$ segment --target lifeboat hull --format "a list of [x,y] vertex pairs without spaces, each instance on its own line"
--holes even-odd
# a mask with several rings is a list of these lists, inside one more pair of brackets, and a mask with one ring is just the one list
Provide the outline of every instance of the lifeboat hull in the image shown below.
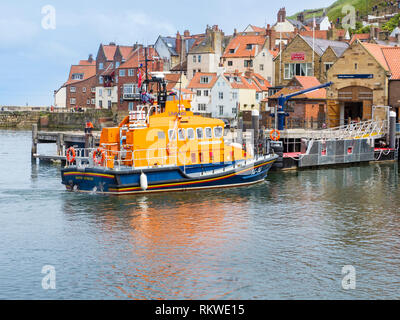
[[[71,167],[63,169],[61,173],[62,178],[62,182],[68,190],[79,192],[86,192],[118,195],[139,194],[157,192],[163,192],[186,191],[202,189],[224,188],[250,185],[264,181],[272,165],[279,156],[273,155],[269,155],[256,160],[232,164],[222,168],[218,167],[214,170],[208,166],[206,171],[201,170],[197,167],[186,168],[178,167],[146,168],[121,170],[114,170],[99,168],[83,168]],[[145,175],[147,184],[145,191],[141,183],[141,179],[143,184],[143,174]]]

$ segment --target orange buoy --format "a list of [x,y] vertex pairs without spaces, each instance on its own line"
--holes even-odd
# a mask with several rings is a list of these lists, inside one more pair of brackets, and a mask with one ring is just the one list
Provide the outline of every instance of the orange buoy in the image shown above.
[[69,163],[73,163],[75,161],[76,157],[76,152],[74,148],[72,147],[70,147],[66,152],[66,156],[67,160]]
[[93,160],[96,165],[103,165],[105,160],[105,153],[103,149],[99,148],[93,153]]
[[270,136],[271,140],[275,141],[279,141],[280,139],[280,132],[277,130],[275,129],[270,132]]

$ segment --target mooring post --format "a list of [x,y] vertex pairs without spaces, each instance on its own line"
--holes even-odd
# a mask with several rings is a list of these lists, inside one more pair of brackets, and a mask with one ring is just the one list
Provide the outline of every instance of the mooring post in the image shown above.
[[37,159],[33,156],[36,154],[37,154],[38,134],[38,126],[37,124],[33,124],[32,127],[32,142],[31,157],[32,161],[36,160]]
[[396,119],[397,115],[395,111],[390,111],[389,131],[389,146],[391,149],[395,149],[396,147]]
[[63,155],[64,138],[64,134],[62,133],[58,133],[57,140],[57,153],[59,156]]
[[254,146],[254,153],[257,154],[258,154],[259,148],[259,112],[257,109],[253,109],[255,110],[252,110],[252,125],[254,137],[254,142],[253,140]]

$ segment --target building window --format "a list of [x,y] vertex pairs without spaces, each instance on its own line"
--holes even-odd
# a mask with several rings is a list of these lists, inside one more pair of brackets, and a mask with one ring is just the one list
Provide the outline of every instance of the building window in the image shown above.
[[87,99],[87,105],[90,105],[91,101],[90,99]]
[[355,70],[359,69],[358,68],[358,63],[355,63]]
[[201,63],[201,55],[199,55],[198,58],[198,62]]
[[224,112],[224,107],[225,106],[221,105],[219,107],[219,115],[222,116],[223,116]]
[[103,89],[99,89],[99,96],[103,96]]
[[329,62],[327,63],[325,63],[325,72],[326,72],[332,67],[333,63]]
[[128,69],[128,76],[133,77],[134,75],[134,69]]
[[206,104],[198,104],[198,111],[206,111]]
[[196,72],[196,70],[193,70],[193,78],[195,76]]
[[99,76],[99,84],[103,84],[103,77],[101,76]]
[[94,105],[95,105],[95,99],[91,99],[91,104]]
[[104,68],[104,64],[103,63],[99,63],[99,70],[103,70]]
[[83,80],[84,74],[82,73],[74,73],[76,74],[72,74],[72,80]]
[[118,83],[118,76],[115,76],[115,83]]
[[137,85],[138,84],[124,84],[123,87],[123,92],[125,96],[130,95],[137,94],[139,93],[139,89]]
[[284,77],[285,80],[289,80],[293,78],[295,76],[313,76],[312,63],[295,63],[287,64],[289,63],[285,64]]
[[264,69],[264,65],[262,64],[260,64],[259,69],[261,71],[265,70]]
[[76,104],[76,99],[75,98],[71,98],[70,100],[70,104],[72,104],[72,105]]
[[229,49],[229,53],[233,54],[234,52],[235,54],[235,49]]
[[107,93],[109,97],[110,95],[111,97],[112,91],[111,89],[107,89]]
[[246,47],[247,50],[252,50],[252,44],[247,44]]
[[223,100],[224,96],[223,97],[223,92],[219,92],[218,96],[219,94],[219,99],[222,100]]
[[129,102],[128,107],[129,111],[133,111],[134,104],[132,103],[134,102]]
[[92,93],[95,93],[96,92],[96,88],[94,87],[92,87],[91,90]]
[[208,90],[204,90],[204,96],[208,96],[209,95],[209,91]]
[[124,77],[126,73],[125,74],[125,69],[121,69],[120,71],[119,69],[119,75],[120,77]]
[[236,115],[237,111],[237,109],[236,108],[232,108],[232,114]]
[[116,68],[119,68],[120,64],[121,63],[117,61],[115,64]]
[[193,55],[193,63],[196,63],[196,57],[197,56]]
[[82,90],[83,93],[86,93],[86,87],[83,87]]
[[229,66],[233,66],[233,61],[228,61],[227,64]]
[[249,68],[253,67],[253,61],[251,60],[244,60],[244,67],[248,67]]
[[102,108],[103,106],[103,101],[101,100],[99,100],[99,107]]
[[259,100],[259,93],[256,92],[256,100]]
[[205,76],[202,76],[200,79],[200,83],[204,84],[208,84],[209,82],[209,77]]
[[110,100],[108,100],[108,109],[111,109],[112,103],[112,101]]
[[236,100],[238,97],[238,93],[236,92],[232,92],[232,99]]
[[197,96],[201,96],[201,90],[197,90]]

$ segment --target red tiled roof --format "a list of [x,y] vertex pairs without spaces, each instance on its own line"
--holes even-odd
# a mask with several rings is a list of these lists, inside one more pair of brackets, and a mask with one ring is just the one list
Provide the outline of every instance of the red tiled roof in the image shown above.
[[127,59],[132,51],[133,51],[133,46],[119,46],[119,50],[121,54],[123,59]]
[[117,47],[115,46],[117,45],[103,45],[103,50],[107,60],[110,61],[112,61],[114,59],[114,55]]
[[251,27],[254,31],[254,32],[258,32],[262,33],[260,32],[264,32],[266,31],[265,28],[258,27],[253,25],[250,25]]
[[351,41],[350,39],[350,45],[354,43],[357,40],[369,40],[370,38],[370,34],[355,34],[352,37]]
[[[328,31],[322,30],[315,30],[315,38],[322,39],[328,40]],[[304,36],[313,37],[314,32],[312,30],[310,31],[302,31],[301,30],[300,35]]]
[[[218,78],[216,73],[205,73],[199,72],[194,75],[194,76],[187,87],[188,89],[205,88],[212,88],[217,80],[217,78]],[[208,83],[200,83],[200,80],[202,76],[206,76],[211,77],[211,80],[208,81]]]
[[[143,48],[139,48],[133,52],[130,53],[128,59],[127,57],[127,61],[120,65],[119,69],[130,68],[138,68],[142,63],[144,67],[145,61],[145,49]],[[148,48],[147,55],[148,60],[150,60],[149,65],[151,65],[152,61],[154,61],[153,57],[158,57],[158,55],[155,49],[153,48]]]
[[384,55],[382,49],[387,48],[391,48],[389,47],[376,44],[368,43],[361,43],[366,49],[382,66],[385,70],[389,71],[389,67],[387,63]]
[[167,74],[165,75],[165,79],[167,83],[167,90],[168,92],[172,90],[178,83],[180,79],[180,74],[178,73],[175,73],[171,74]]
[[400,47],[388,47],[386,48],[382,48],[383,54],[390,70],[392,74],[391,79],[396,80],[400,80]]
[[[72,65],[70,71],[68,79],[68,81],[64,84],[67,85],[80,82],[92,77],[96,75],[96,65]],[[76,80],[72,80],[72,75],[74,74],[83,74],[83,79]]]
[[[296,82],[300,85],[298,86],[286,87],[281,90],[269,98],[272,99],[277,99],[281,94],[285,95],[293,93],[304,89],[308,89],[321,84],[316,77],[306,77],[296,76],[292,82]],[[320,89],[315,91],[300,95],[293,98],[294,99],[326,99],[327,94],[326,89]]]
[[[225,51],[223,56],[224,58],[247,57],[256,55],[256,49],[254,45],[263,46],[266,40],[265,36],[259,35],[236,35],[230,42]],[[247,44],[252,44],[253,48],[250,50],[246,49]],[[230,53],[231,48],[235,50],[235,53]]]

